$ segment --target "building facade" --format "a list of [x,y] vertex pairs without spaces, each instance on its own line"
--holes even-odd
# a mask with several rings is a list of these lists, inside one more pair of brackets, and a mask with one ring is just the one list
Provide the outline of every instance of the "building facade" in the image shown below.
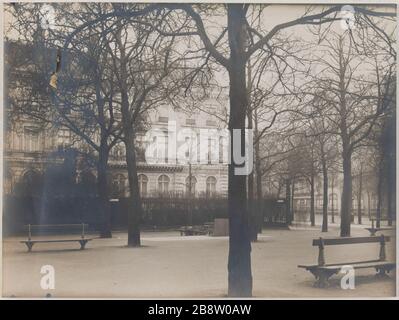
[[[161,195],[185,196],[189,193],[194,197],[211,196],[227,196],[227,152],[220,149],[227,149],[224,125],[214,115],[218,113],[216,102],[210,99],[200,108],[188,113],[166,105],[161,105],[146,113],[146,129],[138,133],[136,138],[138,175],[140,190],[143,197],[153,197]],[[97,154],[84,140],[67,127],[52,119],[39,120],[23,111],[24,103],[29,111],[37,106],[39,110],[52,107],[48,100],[49,95],[45,92],[43,101],[31,99],[24,89],[29,93],[35,85],[36,71],[28,66],[24,61],[31,58],[24,57],[35,54],[30,48],[19,42],[6,42],[5,48],[6,72],[5,76],[6,82],[5,93],[7,97],[5,105],[4,160],[4,194],[14,194],[17,184],[32,184],[32,181],[39,180],[51,165],[64,163],[69,150],[74,150],[75,178],[77,183],[85,179],[95,179],[96,173],[95,165],[85,160],[85,154],[95,159]],[[110,151],[108,164],[110,193],[110,197],[127,197],[129,192],[124,143],[119,142]],[[56,55],[55,51],[45,50],[45,54]],[[51,112],[43,112],[43,117],[51,117]],[[43,83],[43,87],[48,87],[48,83]],[[12,103],[20,104],[16,108]],[[76,117],[85,116],[76,113]],[[21,113],[16,115],[15,110]]]
[[[199,112],[190,115],[174,110],[166,105],[150,115],[150,128],[137,136],[137,159],[139,186],[142,197],[155,197],[160,195],[183,196],[190,194],[194,197],[216,196],[224,197],[227,193],[227,174],[226,151],[219,149],[224,146],[225,132],[213,118]],[[84,153],[88,147],[66,127],[45,126],[28,118],[21,119],[6,132],[4,147],[4,190],[5,194],[11,194],[18,183],[31,180],[35,177],[41,176],[49,165],[64,162],[62,150],[73,148]],[[120,142],[111,149],[109,160],[109,183],[111,187],[111,197],[126,197],[129,193],[124,143]],[[97,175],[95,169],[80,165],[81,161],[77,161],[76,174],[77,183],[88,170],[93,176]],[[199,139],[206,145],[200,147]],[[175,150],[170,150],[173,144]]]

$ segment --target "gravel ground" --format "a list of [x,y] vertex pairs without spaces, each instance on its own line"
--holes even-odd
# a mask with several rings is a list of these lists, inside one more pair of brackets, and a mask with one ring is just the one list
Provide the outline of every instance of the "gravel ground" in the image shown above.
[[[80,252],[78,243],[36,244],[32,253],[27,253],[24,245],[18,242],[21,238],[6,238],[3,243],[3,296],[28,297],[43,297],[50,293],[53,297],[176,298],[184,297],[219,298],[225,297],[227,285],[227,265],[228,237],[212,237],[206,236],[182,237],[176,232],[142,232],[142,248],[126,248],[127,237],[126,233],[115,233],[113,239],[95,239],[88,244],[86,250]],[[298,264],[316,263],[318,249],[311,246],[311,239],[323,236],[337,236],[339,232],[337,226],[330,227],[329,233],[320,233],[318,228],[296,226],[293,230],[264,230],[258,241],[252,247],[253,294],[258,298],[345,297],[387,297],[395,295],[395,271],[386,279],[376,279],[374,269],[356,270],[355,290],[344,290],[340,288],[340,275],[333,276],[330,288],[322,289],[313,287],[314,278],[310,273],[298,268]],[[352,261],[378,258],[379,244],[359,244],[355,245],[325,247],[326,263],[337,261]],[[52,265],[55,269],[55,290],[42,290],[40,286],[40,270],[42,265]],[[388,258],[394,259],[396,237],[387,247]],[[352,236],[369,235],[361,226],[353,226]]]

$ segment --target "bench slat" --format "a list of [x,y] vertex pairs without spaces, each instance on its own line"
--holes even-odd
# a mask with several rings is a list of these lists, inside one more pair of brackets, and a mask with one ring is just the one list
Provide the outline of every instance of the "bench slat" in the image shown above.
[[90,241],[94,239],[92,238],[84,238],[82,239],[72,239],[54,240],[29,240],[19,241],[22,243],[43,243],[50,242],[48,243],[55,242],[68,242],[85,241]]
[[[324,245],[338,245],[351,244],[372,243],[380,242],[382,240],[382,236],[375,236],[371,237],[352,237],[330,238],[323,238],[322,240]],[[313,239],[312,245],[314,246],[318,246],[322,243],[320,239]],[[390,241],[390,237],[388,236],[384,236],[385,243]]]
[[[396,264],[393,262],[385,262],[380,261],[382,262],[368,263],[364,263],[352,264],[351,266],[355,269],[366,268],[370,268],[382,266],[393,266]],[[334,265],[330,266],[320,266],[319,269],[330,270],[342,269],[340,268],[343,266],[338,265],[334,266]]]
[[26,228],[32,227],[35,228],[42,228],[42,227],[46,228],[50,228],[67,227],[81,227],[83,224],[86,228],[88,225],[87,223],[65,223],[63,224],[27,224],[23,226]]
[[332,266],[336,266],[351,265],[365,263],[374,263],[381,262],[381,260],[369,260],[365,261],[356,261],[352,262],[334,263],[326,264],[322,266],[316,264],[308,265],[298,265],[299,268],[304,268],[308,269],[315,268]]
[[395,230],[395,228],[393,227],[388,227],[376,228],[368,227],[364,229],[369,230],[374,230],[378,231],[387,230]]

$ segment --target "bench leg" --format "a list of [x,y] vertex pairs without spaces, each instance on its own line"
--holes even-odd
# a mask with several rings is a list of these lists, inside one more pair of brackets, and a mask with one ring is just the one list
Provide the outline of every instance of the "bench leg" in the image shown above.
[[391,270],[394,269],[394,266],[387,266],[383,267],[377,267],[375,268],[377,273],[376,274],[375,276],[380,278],[384,278],[389,277],[387,273],[390,273]]
[[84,250],[85,248],[85,246],[87,242],[87,240],[80,240],[79,239],[80,247],[81,245],[80,250]]
[[328,280],[330,276],[326,273],[321,271],[314,285],[315,287],[322,288],[326,288],[330,285],[329,284]]
[[30,242],[25,242],[25,243],[28,248],[28,252],[31,252],[32,250],[32,246],[33,248],[34,243]]
[[329,283],[328,281],[330,277],[336,273],[337,273],[337,271],[331,270],[332,271],[322,270],[308,270],[315,276],[316,280],[313,286],[316,287],[321,288],[325,288],[329,287]]

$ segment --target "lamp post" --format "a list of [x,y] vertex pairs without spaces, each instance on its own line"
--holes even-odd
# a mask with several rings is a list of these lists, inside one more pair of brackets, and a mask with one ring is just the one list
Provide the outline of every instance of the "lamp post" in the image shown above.
[[[189,162],[189,187],[188,204],[188,221],[190,226],[194,225],[193,224],[192,207],[192,168],[191,159]],[[191,158],[191,153],[190,156]]]
[[331,191],[332,197],[331,201],[332,213],[332,223],[335,223],[334,214],[334,177],[332,177],[331,182]]
[[191,136],[190,139],[188,149],[188,155],[187,159],[189,172],[188,179],[188,194],[187,198],[188,204],[188,225],[191,226],[193,225],[193,221],[192,202],[192,192],[193,194],[192,185],[193,178],[192,175],[192,145]]

